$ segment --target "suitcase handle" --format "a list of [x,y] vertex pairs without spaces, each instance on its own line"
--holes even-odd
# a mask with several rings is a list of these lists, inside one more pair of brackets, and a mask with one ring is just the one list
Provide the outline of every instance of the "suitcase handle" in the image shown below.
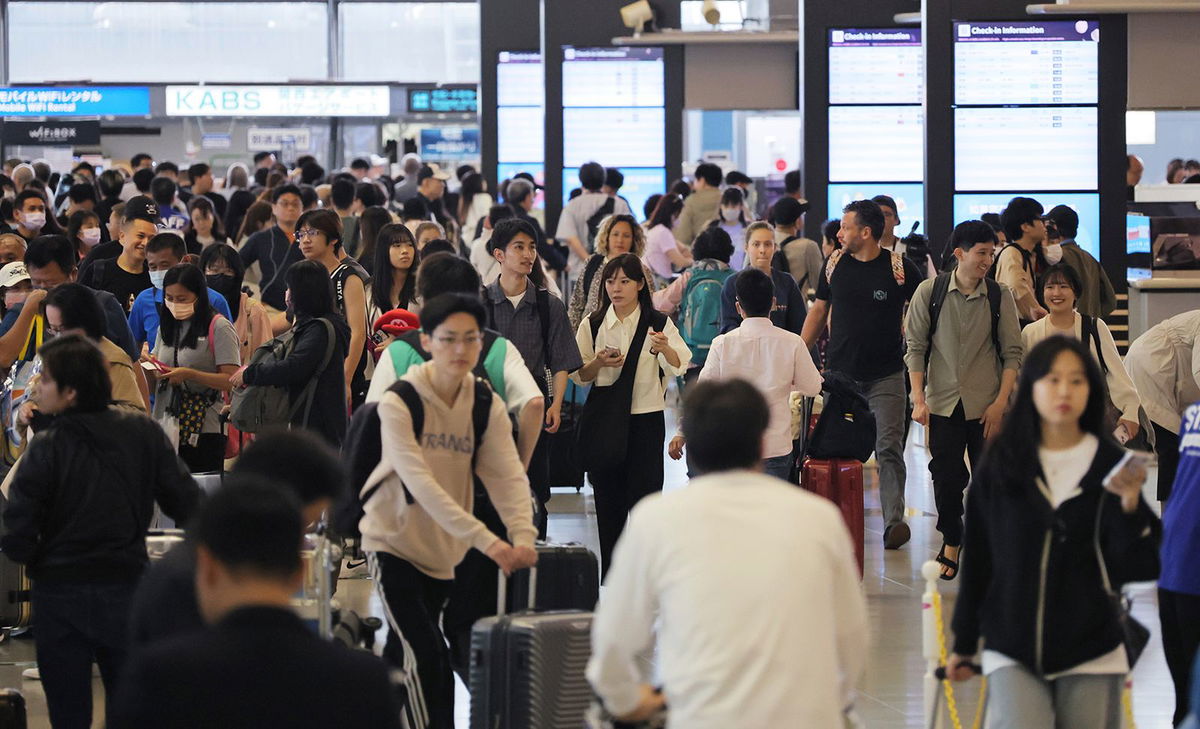
[[[497,616],[504,616],[507,611],[507,589],[508,577],[506,577],[502,569],[498,569],[498,587]],[[529,568],[530,572],[527,605],[527,610],[533,610],[535,606],[536,596],[537,574],[537,565]]]

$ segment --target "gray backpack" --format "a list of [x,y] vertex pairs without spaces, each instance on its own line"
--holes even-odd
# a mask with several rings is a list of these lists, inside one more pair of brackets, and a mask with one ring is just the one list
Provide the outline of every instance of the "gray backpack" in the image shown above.
[[[304,424],[308,421],[318,379],[331,360],[335,343],[334,325],[326,319],[320,318],[327,332],[327,346],[320,367],[301,392],[295,403],[290,403],[287,387],[271,385],[248,385],[241,389],[235,389],[232,395],[229,422],[241,432],[256,433],[274,427],[287,427],[300,408],[304,408]],[[275,362],[282,361],[291,355],[295,347],[294,328],[260,345],[251,356],[249,366],[264,361]]]

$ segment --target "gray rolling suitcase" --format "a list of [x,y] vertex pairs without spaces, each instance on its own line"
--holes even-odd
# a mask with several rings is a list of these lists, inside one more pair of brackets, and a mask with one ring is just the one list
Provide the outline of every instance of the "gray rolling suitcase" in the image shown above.
[[[580,729],[592,698],[592,692],[584,674],[589,657],[592,613],[580,611],[524,612],[505,614],[507,580],[501,574],[497,615],[477,621],[472,631],[469,682],[471,698],[470,729]],[[537,572],[533,567],[528,581],[529,605],[536,594]]]

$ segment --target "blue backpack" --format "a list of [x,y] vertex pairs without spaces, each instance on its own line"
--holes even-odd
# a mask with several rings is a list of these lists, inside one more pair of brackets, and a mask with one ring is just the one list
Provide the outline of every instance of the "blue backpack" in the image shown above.
[[705,363],[712,342],[721,332],[721,295],[724,285],[728,278],[736,273],[732,268],[722,270],[701,270],[693,271],[688,282],[680,307],[680,334],[692,353],[691,362],[700,367]]

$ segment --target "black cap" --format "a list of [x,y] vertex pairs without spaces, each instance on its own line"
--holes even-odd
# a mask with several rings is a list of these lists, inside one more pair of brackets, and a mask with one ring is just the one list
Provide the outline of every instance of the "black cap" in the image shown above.
[[753,180],[749,176],[742,172],[735,170],[727,173],[725,180],[726,184],[732,185],[739,184],[752,184]]
[[545,189],[543,185],[538,184],[531,173],[527,172],[520,172],[513,176],[513,179],[522,179],[531,183],[536,191]]
[[157,225],[159,218],[159,209],[157,205],[149,196],[139,195],[132,198],[126,203],[122,219],[123,221],[127,222],[135,220],[142,220]]
[[792,225],[807,211],[809,205],[805,202],[803,203],[789,196],[785,196],[776,201],[772,209],[772,219],[775,224]]
[[605,185],[615,190],[619,190],[624,185],[624,175],[618,168],[606,168],[605,173]]
[[871,201],[880,206],[885,206],[891,208],[894,213],[898,216],[899,210],[893,197],[885,194],[880,194],[871,198]]

